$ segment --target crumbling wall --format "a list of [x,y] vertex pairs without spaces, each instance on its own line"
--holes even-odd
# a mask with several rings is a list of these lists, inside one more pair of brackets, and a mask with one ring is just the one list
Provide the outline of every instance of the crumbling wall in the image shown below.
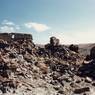
[[8,33],[0,33],[0,39],[7,41],[10,41],[11,39],[11,38]]
[[33,39],[31,34],[27,34],[17,33],[0,33],[0,39],[7,41],[16,40],[14,41],[19,40],[32,40]]

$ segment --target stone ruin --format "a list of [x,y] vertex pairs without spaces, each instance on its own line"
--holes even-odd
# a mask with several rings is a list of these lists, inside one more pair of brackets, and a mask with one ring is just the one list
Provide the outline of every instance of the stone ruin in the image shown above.
[[[34,46],[32,35],[28,34],[14,33],[0,33],[0,95],[5,95],[4,92],[7,95],[33,95],[37,95],[39,94],[39,89],[37,91],[37,87],[41,89],[42,93],[44,93],[44,87],[46,91],[50,93],[47,94],[42,94],[45,95],[77,95],[75,94],[82,95],[95,95],[93,94],[85,94],[85,92],[90,92],[90,85],[92,85],[91,82],[93,80],[89,80],[89,78],[81,77],[83,74],[83,76],[94,77],[95,79],[95,60],[94,62],[95,54],[95,47],[92,48],[89,56],[87,56],[87,58],[88,60],[90,56],[92,60],[93,59],[89,64],[83,65],[82,66],[80,65],[83,59],[81,58],[83,58],[78,51],[78,49],[79,49],[77,45],[70,45],[69,47],[64,45],[59,44],[59,39],[55,38],[57,37],[52,37],[50,38],[50,42],[43,47],[44,48]],[[88,86],[87,86],[85,81],[88,81]],[[34,94],[33,91],[36,93],[37,92],[38,94]],[[52,94],[52,92],[56,93],[57,94]],[[78,73],[79,71],[80,75],[76,73]],[[9,93],[13,92],[12,93],[12,94]],[[50,87],[51,85],[51,89]]]
[[11,42],[13,39],[13,41],[20,40],[33,40],[32,35],[31,34],[27,34],[17,33],[0,33],[0,39],[4,40],[5,41]]

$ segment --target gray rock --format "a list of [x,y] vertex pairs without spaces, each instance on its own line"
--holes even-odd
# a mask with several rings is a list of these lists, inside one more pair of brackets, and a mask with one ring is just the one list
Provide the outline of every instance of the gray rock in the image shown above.
[[91,83],[92,81],[93,80],[89,77],[86,77],[85,80],[85,82]]
[[85,92],[89,92],[90,90],[90,88],[89,87],[85,87],[83,88],[75,89],[74,92],[76,94],[80,94]]
[[51,37],[50,39],[50,43],[52,46],[56,46],[59,45],[59,39],[58,39],[55,37]]

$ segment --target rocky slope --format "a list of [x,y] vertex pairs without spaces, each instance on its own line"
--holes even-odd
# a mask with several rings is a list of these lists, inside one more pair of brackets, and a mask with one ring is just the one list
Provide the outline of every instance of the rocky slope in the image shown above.
[[[39,47],[34,44],[32,39],[32,35],[28,35],[28,36],[20,34],[7,34],[7,36],[4,35],[0,37],[1,38],[0,43],[0,95],[95,95],[94,88],[95,90],[95,75],[94,77],[95,71],[94,66],[95,60],[94,62],[95,54],[95,50],[93,49],[91,50],[91,54],[87,58],[79,53],[79,49],[77,45],[72,45],[68,47],[64,45],[60,45],[59,43],[59,39],[52,37],[50,39],[50,43],[45,45],[44,47]],[[11,40],[7,40],[7,38],[5,37],[10,36],[12,36]]]

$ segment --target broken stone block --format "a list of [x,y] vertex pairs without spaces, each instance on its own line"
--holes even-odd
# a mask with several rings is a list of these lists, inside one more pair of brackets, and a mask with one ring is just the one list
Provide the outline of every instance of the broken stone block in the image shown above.
[[79,94],[90,91],[90,88],[89,87],[85,87],[83,88],[75,89],[74,92],[75,94]]
[[50,39],[50,43],[52,46],[56,46],[59,45],[59,39],[58,39],[55,37],[51,37]]
[[85,80],[85,82],[91,83],[92,81],[93,80],[89,77],[86,77]]
[[38,62],[37,61],[36,66],[38,66],[42,72],[43,73],[45,74],[48,73],[48,67],[46,66],[47,65],[42,62]]
[[28,62],[32,62],[32,56],[30,54],[26,54],[23,56],[26,61]]

